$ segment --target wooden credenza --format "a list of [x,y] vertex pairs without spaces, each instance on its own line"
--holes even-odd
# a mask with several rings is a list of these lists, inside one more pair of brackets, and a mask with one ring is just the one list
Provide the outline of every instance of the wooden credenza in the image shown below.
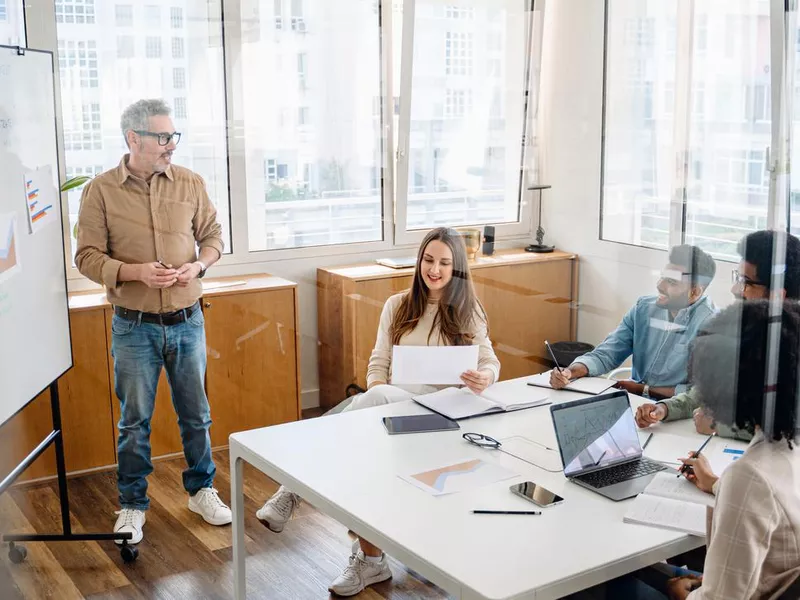
[[[519,249],[497,251],[492,257],[481,256],[470,263],[477,294],[488,314],[490,337],[501,365],[501,380],[542,372],[550,367],[543,341],[567,341],[576,339],[578,260],[576,255],[558,251],[548,254],[532,254]],[[374,345],[382,307],[391,295],[410,288],[414,268],[394,269],[372,263],[317,270],[318,302],[320,403],[325,409],[334,406],[344,398],[346,386],[352,383],[365,387],[368,362]]]
[[[234,432],[300,419],[299,337],[296,283],[268,275],[258,275],[204,280],[205,291],[201,301],[206,323],[207,361],[206,388],[211,408],[211,440],[214,447],[227,445],[229,435]],[[114,391],[113,359],[110,352],[112,310],[103,293],[70,293],[70,319],[74,366],[58,381],[67,471],[75,472],[110,466],[116,463],[116,424],[120,418],[119,402]],[[10,472],[52,429],[49,393],[47,389],[17,415],[0,428],[0,478]],[[181,442],[168,384],[162,370],[151,427],[152,457],[182,452]],[[20,481],[55,475],[55,456],[52,447],[23,474]],[[217,287],[232,282],[246,282],[232,287]]]

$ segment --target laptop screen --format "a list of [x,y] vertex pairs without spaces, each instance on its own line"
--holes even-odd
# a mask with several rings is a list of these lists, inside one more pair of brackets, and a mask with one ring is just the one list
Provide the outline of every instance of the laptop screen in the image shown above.
[[566,476],[572,476],[640,457],[642,452],[633,415],[626,392],[621,390],[610,393],[551,406],[551,413]]

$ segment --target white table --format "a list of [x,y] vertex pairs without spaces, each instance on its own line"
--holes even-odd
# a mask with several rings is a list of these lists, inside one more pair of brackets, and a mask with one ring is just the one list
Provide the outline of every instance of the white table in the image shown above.
[[[332,517],[456,597],[464,599],[552,599],[578,591],[703,545],[703,539],[655,528],[622,522],[630,501],[616,503],[566,480],[562,473],[550,473],[501,452],[478,448],[463,441],[460,434],[471,430],[501,439],[519,435],[557,449],[548,406],[461,421],[461,431],[395,436],[387,436],[380,419],[386,415],[423,414],[428,411],[412,402],[396,404],[233,434],[230,438],[235,599],[245,599],[245,559],[242,472],[244,460],[294,491],[319,510]],[[401,480],[397,475],[418,472],[464,459],[477,457],[509,467],[520,476],[469,492],[434,497]],[[534,506],[508,492],[509,485],[530,479],[565,497],[565,503],[545,509],[542,516],[475,516],[469,511],[479,508],[526,510]],[[655,436],[673,442],[675,458],[697,448],[702,441],[690,420],[654,426]],[[564,391],[552,393],[551,399],[560,402],[586,396]],[[559,454],[543,451],[536,456],[560,468]],[[645,400],[631,396],[634,407]],[[712,445],[731,442],[714,438]]]

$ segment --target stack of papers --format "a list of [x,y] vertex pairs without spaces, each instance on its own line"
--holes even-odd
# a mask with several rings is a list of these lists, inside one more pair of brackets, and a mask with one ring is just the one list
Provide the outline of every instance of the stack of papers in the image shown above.
[[480,395],[476,395],[467,388],[446,388],[433,393],[415,396],[413,400],[429,409],[453,420],[457,420],[477,416],[502,412],[507,412],[551,404],[546,390],[528,387],[524,381],[511,380],[491,385]]
[[[585,377],[573,381],[563,389],[570,391],[594,395],[601,394],[615,385],[617,381],[599,377]],[[526,381],[531,385],[551,389],[550,380],[551,370],[532,377]]]
[[683,477],[679,477],[673,472],[659,472],[653,479],[641,495],[636,497],[624,517],[624,522],[640,524],[683,532],[702,537],[706,536],[706,519],[707,507],[714,507],[715,497],[702,491]]

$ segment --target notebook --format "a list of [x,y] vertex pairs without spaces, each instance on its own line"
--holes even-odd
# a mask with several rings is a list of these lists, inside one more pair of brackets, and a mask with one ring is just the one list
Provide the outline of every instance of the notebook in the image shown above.
[[702,491],[683,477],[678,477],[674,471],[659,472],[638,497],[633,502],[623,520],[629,523],[635,523],[684,532],[699,536],[706,536],[706,507],[714,507],[715,497]]
[[515,393],[516,387],[520,387],[519,382],[510,381],[499,383],[489,387],[479,396],[473,393],[467,388],[449,387],[432,393],[415,396],[414,400],[421,405],[452,420],[456,420],[502,412],[508,412],[551,404],[547,393],[543,390],[533,390],[529,387],[521,393]]
[[627,523],[634,523],[682,532],[702,537],[706,536],[706,507],[699,504],[694,504],[642,493],[637,496],[632,502],[623,519]]
[[393,258],[379,258],[375,260],[376,263],[385,266],[396,269],[412,267],[416,266],[416,257],[412,256],[407,257]]
[[[573,381],[563,389],[570,391],[596,395],[601,394],[615,385],[616,381],[599,377],[585,377]],[[527,379],[527,383],[532,386],[553,389],[550,385],[550,376],[551,370],[546,372],[539,374]]]

